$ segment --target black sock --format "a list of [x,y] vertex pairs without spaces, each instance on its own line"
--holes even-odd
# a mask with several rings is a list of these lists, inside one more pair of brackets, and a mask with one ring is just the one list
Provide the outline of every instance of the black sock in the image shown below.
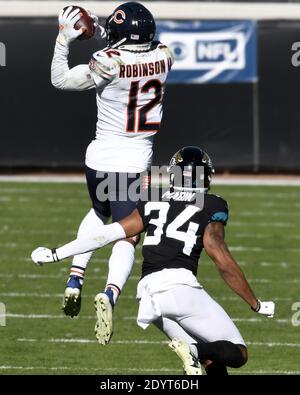
[[199,343],[195,344],[197,348],[198,352],[198,359],[201,361],[209,360],[216,363],[226,366],[236,368],[241,367],[245,362],[244,357],[241,350],[239,346],[231,342],[227,341],[214,341],[216,342],[204,343]]
[[222,376],[228,375],[228,373],[225,365],[223,365],[216,363],[213,362],[205,368],[206,372],[207,375]]

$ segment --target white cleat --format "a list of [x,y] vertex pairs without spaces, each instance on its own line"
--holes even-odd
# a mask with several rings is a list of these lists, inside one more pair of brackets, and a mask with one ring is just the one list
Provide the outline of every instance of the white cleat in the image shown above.
[[112,306],[108,297],[105,293],[100,293],[95,296],[94,303],[97,317],[97,321],[95,327],[95,334],[99,344],[104,345],[108,344],[112,336],[113,332],[113,324],[112,319],[113,311]]
[[202,371],[200,362],[195,358],[191,352],[188,344],[184,341],[177,339],[173,339],[169,345],[171,349],[175,352],[182,361],[183,363],[183,368],[187,375],[202,375]]

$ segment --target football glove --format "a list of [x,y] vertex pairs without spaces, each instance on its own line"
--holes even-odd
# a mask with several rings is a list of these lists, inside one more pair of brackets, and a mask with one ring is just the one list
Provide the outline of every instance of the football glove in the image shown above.
[[66,9],[61,11],[58,18],[59,24],[59,34],[57,40],[59,43],[67,45],[78,37],[85,31],[85,28],[83,27],[77,30],[74,27],[74,26],[81,16],[79,7],[75,9],[71,6]]
[[275,303],[271,301],[266,302],[258,300],[257,299],[257,304],[256,308],[251,307],[252,310],[260,314],[265,315],[269,318],[273,318],[273,317],[275,313]]
[[45,263],[57,262],[59,260],[56,253],[56,249],[50,249],[43,247],[39,247],[33,251],[31,255],[31,258],[33,262],[40,266],[42,266],[44,262]]

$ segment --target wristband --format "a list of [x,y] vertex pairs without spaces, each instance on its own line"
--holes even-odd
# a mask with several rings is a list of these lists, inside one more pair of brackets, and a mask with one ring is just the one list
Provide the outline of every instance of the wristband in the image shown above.
[[53,259],[54,263],[55,262],[59,261],[56,251],[56,248],[55,248],[51,250]]
[[259,300],[257,298],[257,305],[254,309],[251,305],[251,309],[256,312],[260,312],[259,311],[261,307],[261,304]]

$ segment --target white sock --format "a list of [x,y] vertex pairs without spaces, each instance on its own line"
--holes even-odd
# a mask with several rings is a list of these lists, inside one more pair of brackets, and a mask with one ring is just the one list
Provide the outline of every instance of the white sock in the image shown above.
[[97,228],[87,236],[78,238],[56,249],[57,260],[61,260],[73,256],[81,254],[101,248],[108,244],[118,240],[122,240],[126,238],[126,234],[121,224],[117,222],[107,225],[102,225]]
[[130,242],[123,240],[116,242],[112,250],[112,253],[109,260],[109,269],[107,281],[106,288],[111,288],[113,292],[114,298],[114,302],[116,303],[120,292],[123,288],[131,272],[133,266],[135,255],[135,248]]
[[[78,230],[77,237],[88,237],[91,233],[95,233],[95,231],[99,226],[103,226],[105,223],[98,217],[93,209],[91,209],[82,221]],[[87,266],[92,256],[93,252],[88,252],[83,254],[74,256],[73,259],[71,268],[70,275],[76,275],[83,278]]]

